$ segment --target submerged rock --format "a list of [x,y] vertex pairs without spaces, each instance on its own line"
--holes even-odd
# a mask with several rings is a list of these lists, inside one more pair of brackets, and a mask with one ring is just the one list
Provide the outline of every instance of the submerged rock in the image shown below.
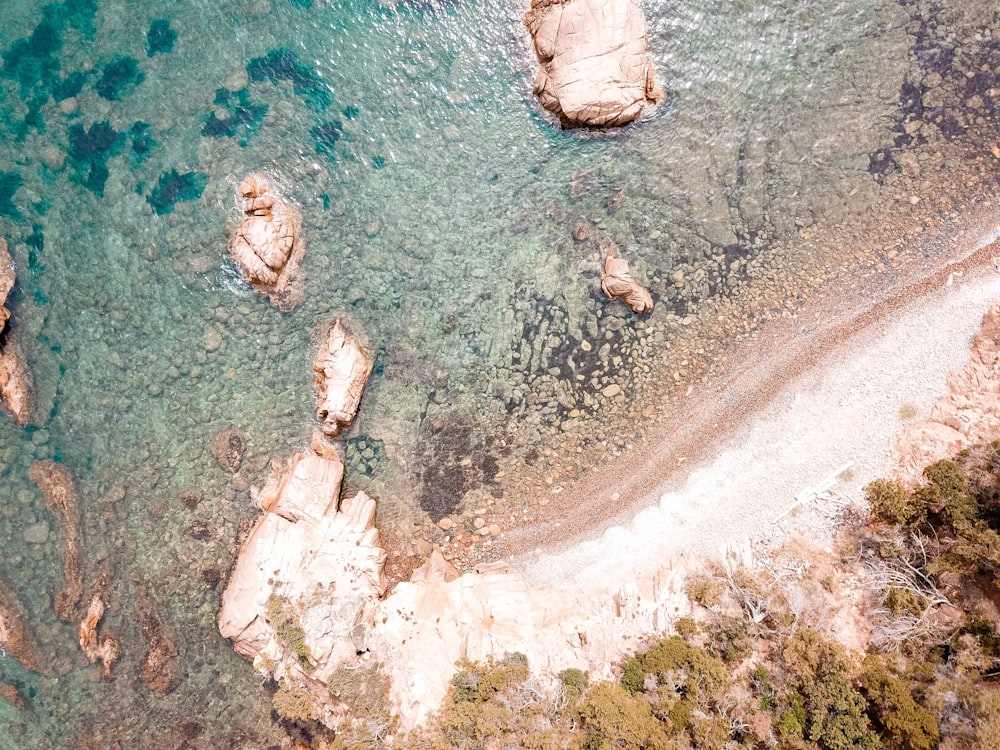
[[31,377],[15,334],[10,325],[10,313],[4,305],[13,287],[15,279],[15,269],[5,241],[0,237],[0,407],[9,412],[17,424],[24,426],[29,422],[33,408]]
[[293,456],[286,470],[275,473],[256,496],[264,512],[243,545],[221,603],[218,621],[221,634],[233,640],[236,651],[252,660],[257,671],[278,682],[284,695],[296,695],[302,714],[334,727],[344,715],[344,704],[332,695],[326,684],[339,668],[363,664],[362,645],[385,587],[383,576],[385,553],[378,545],[378,531],[374,528],[375,502],[364,493],[338,504],[343,465],[334,451],[320,444],[310,452]]
[[236,473],[242,462],[246,447],[245,440],[238,431],[231,429],[227,429],[217,432],[212,439],[210,445],[210,452],[221,467],[229,473]]
[[163,620],[155,602],[143,587],[136,600],[136,610],[142,634],[147,640],[148,648],[140,669],[140,678],[152,691],[162,695],[171,692],[181,684],[185,676],[180,660],[176,636]]
[[602,289],[609,299],[619,299],[625,302],[636,313],[646,313],[651,311],[653,307],[653,301],[650,293],[635,280],[626,261],[620,258],[608,257],[606,261],[602,282]]
[[27,669],[34,671],[43,671],[41,652],[27,621],[27,612],[9,584],[0,577],[0,648],[9,656],[17,660]]
[[322,426],[323,432],[330,437],[336,436],[341,429],[350,425],[358,409],[365,385],[372,368],[372,362],[364,353],[356,337],[349,332],[342,321],[337,319],[330,328],[312,367],[317,374],[316,383],[318,394],[316,415]]
[[254,289],[264,294],[282,311],[291,310],[303,299],[303,291],[298,283],[299,267],[305,247],[301,234],[301,216],[295,208],[274,195],[273,189],[267,177],[258,173],[249,176],[240,183],[237,192],[243,216],[229,242],[229,251],[241,272]]
[[65,553],[64,566],[65,586],[55,596],[54,609],[58,618],[65,621],[78,620],[77,611],[83,593],[82,540],[80,525],[79,498],[73,476],[67,468],[50,460],[35,462],[28,471],[29,479],[37,485],[42,493],[45,504],[58,520],[64,536]]
[[646,21],[637,0],[533,0],[524,21],[532,37],[540,66],[533,88],[543,107],[557,115],[565,126],[602,127],[622,126],[638,118],[647,104],[659,102],[664,95],[655,85],[652,68],[647,58]]
[[86,612],[78,627],[80,646],[90,663],[101,662],[103,679],[110,679],[112,670],[120,658],[120,645],[117,639],[107,634],[99,638],[97,630],[105,612],[110,580],[110,568],[105,565],[100,574]]
[[9,684],[0,682],[0,699],[6,700],[8,702],[16,708],[22,710],[26,707],[23,698],[14,686]]

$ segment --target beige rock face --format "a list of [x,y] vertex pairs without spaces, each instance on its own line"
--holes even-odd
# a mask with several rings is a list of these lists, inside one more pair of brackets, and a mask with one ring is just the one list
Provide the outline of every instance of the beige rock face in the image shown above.
[[557,674],[568,667],[589,670],[592,679],[612,678],[611,666],[639,648],[649,636],[663,631],[673,620],[688,613],[690,605],[684,592],[686,559],[671,560],[652,580],[608,585],[605,591],[592,591],[530,586],[516,573],[499,565],[482,567],[478,572],[459,576],[435,550],[428,562],[414,573],[410,582],[399,584],[378,610],[371,637],[373,656],[383,663],[392,678],[390,696],[404,728],[419,724],[438,708],[445,699],[458,659],[483,660],[516,652],[526,654],[533,671],[555,683]]
[[325,341],[321,346],[313,368],[317,375],[316,380],[318,395],[316,414],[325,434],[332,437],[351,424],[359,406],[365,384],[372,368],[372,362],[364,353],[357,339],[347,329],[341,320],[336,320],[330,328]]
[[995,439],[1000,432],[1000,305],[994,305],[984,315],[982,327],[973,340],[970,359],[961,371],[951,374],[948,379],[949,392],[938,400],[927,420],[908,426],[899,437],[896,449],[899,459],[901,480],[912,481],[918,480],[925,465],[953,456],[961,450],[975,444]]
[[614,585],[600,592],[531,587],[517,574],[496,566],[461,576],[435,550],[428,561],[384,600],[383,553],[374,524],[375,502],[362,493],[336,507],[344,465],[334,456],[311,452],[295,456],[284,471],[276,473],[257,495],[265,513],[245,541],[223,597],[218,620],[221,633],[232,640],[237,651],[253,661],[255,668],[307,702],[311,716],[333,728],[345,715],[346,707],[331,695],[326,683],[339,670],[379,662],[390,678],[390,701],[404,728],[419,724],[443,702],[459,658],[480,660],[518,651],[527,655],[534,669],[553,680],[560,670],[573,667],[589,670],[594,677],[611,677],[611,665],[641,645],[643,639],[689,611],[684,589],[685,560],[674,560],[651,581]]
[[532,37],[540,66],[533,88],[543,107],[559,116],[566,126],[602,127],[621,126],[638,118],[646,105],[661,100],[663,95],[656,87],[647,54],[646,24],[643,12],[636,0],[533,0],[524,21]]
[[237,192],[243,214],[241,221],[229,240],[230,254],[245,277],[254,288],[267,296],[275,306],[284,311],[290,310],[301,301],[303,292],[299,283],[299,268],[305,247],[301,234],[301,216],[297,210],[274,194],[273,186],[266,175],[258,173],[248,176],[239,186]]
[[627,263],[624,259],[609,257],[606,261],[602,283],[602,289],[608,298],[622,300],[636,313],[646,313],[651,311],[653,307],[653,301],[649,292],[634,279]]
[[15,332],[10,329],[10,314],[5,304],[15,280],[15,269],[5,240],[0,237],[0,341],[4,341],[0,346],[0,407],[8,411],[18,424],[24,426],[29,422],[33,406],[31,377]]
[[292,689],[305,691],[314,698],[313,717],[333,727],[344,714],[344,706],[331,695],[325,684],[339,667],[360,665],[359,651],[363,651],[385,585],[382,573],[385,559],[374,524],[375,502],[362,492],[337,506],[344,464],[329,450],[325,456],[312,451],[292,457],[286,470],[274,474],[257,496],[264,513],[243,545],[222,600],[218,621],[223,636],[233,639],[237,651],[252,660],[258,671]]

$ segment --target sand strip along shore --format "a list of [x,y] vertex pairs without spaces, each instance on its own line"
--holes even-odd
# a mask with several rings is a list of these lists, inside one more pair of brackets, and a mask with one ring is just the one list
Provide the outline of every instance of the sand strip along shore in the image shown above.
[[807,521],[788,513],[798,497],[821,484],[839,468],[850,463],[850,471],[834,487],[839,494],[861,498],[863,485],[892,471],[896,438],[903,426],[902,405],[916,408],[916,418],[925,418],[936,399],[947,391],[946,377],[967,361],[970,343],[989,305],[1000,301],[1000,275],[992,258],[1000,255],[1000,247],[995,241],[863,314],[797,361],[789,379],[770,373],[778,382],[769,392],[750,389],[750,397],[764,404],[736,424],[720,425],[717,439],[704,431],[701,452],[674,487],[660,492],[630,520],[619,517],[613,525],[555,549],[519,557],[515,563],[529,581],[547,584],[606,587],[610,578],[628,580],[651,575],[671,554],[688,551],[713,554],[731,545],[781,536]]

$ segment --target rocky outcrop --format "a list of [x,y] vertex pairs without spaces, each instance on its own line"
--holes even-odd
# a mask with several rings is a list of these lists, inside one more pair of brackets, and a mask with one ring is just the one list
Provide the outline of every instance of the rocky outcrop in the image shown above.
[[330,327],[313,366],[316,375],[316,385],[318,392],[316,415],[325,434],[333,438],[344,428],[350,425],[358,409],[365,385],[372,368],[372,362],[365,354],[358,340],[347,328],[339,318]]
[[301,216],[299,211],[276,195],[272,182],[265,174],[251,174],[241,182],[237,190],[237,195],[243,215],[229,242],[230,254],[244,276],[254,289],[266,295],[275,306],[284,311],[292,310],[302,299],[303,293],[299,278],[300,263],[306,246],[301,235]]
[[534,83],[534,91],[544,108],[556,114],[565,126],[601,127],[622,126],[638,118],[648,104],[660,101],[664,95],[655,84],[653,71],[647,57],[646,25],[643,11],[635,0],[533,0],[524,21],[532,37],[540,67]]
[[627,263],[623,258],[608,257],[606,261],[602,281],[602,289],[609,299],[619,299],[623,301],[636,313],[646,313],[651,311],[653,307],[653,301],[650,293],[635,280]]
[[362,664],[366,638],[385,587],[382,571],[385,559],[374,524],[375,502],[363,493],[339,503],[343,465],[336,453],[318,441],[312,450],[294,456],[284,470],[275,473],[256,497],[264,512],[244,543],[222,599],[218,621],[221,633],[232,640],[237,651],[252,660],[258,671],[280,683],[286,694],[298,695],[310,705],[304,714],[334,727],[344,714],[344,704],[333,696],[325,684],[340,667]]
[[391,679],[390,697],[404,727],[419,724],[440,706],[447,695],[456,661],[498,659],[517,651],[527,656],[533,670],[555,682],[557,673],[570,667],[589,671],[593,679],[611,679],[611,666],[641,646],[650,635],[663,632],[676,619],[689,613],[690,604],[683,590],[688,565],[685,558],[672,559],[650,580],[622,583],[609,580],[606,589],[574,589],[531,586],[521,576],[499,564],[479,567],[476,572],[460,575],[435,551],[427,563],[414,572],[410,582],[398,584],[379,609],[370,639],[373,656],[383,663]]
[[0,407],[9,412],[18,424],[24,426],[29,422],[33,406],[31,377],[15,332],[11,328],[10,313],[5,305],[15,281],[15,268],[5,240],[0,237]]
[[28,476],[39,488],[42,493],[45,504],[58,520],[64,536],[64,566],[65,586],[55,597],[54,608],[58,618],[65,621],[77,621],[78,608],[83,594],[82,539],[79,512],[79,499],[74,479],[69,470],[53,461],[46,460],[34,463],[29,469]]
[[611,677],[611,666],[651,635],[688,612],[684,560],[674,560],[649,582],[609,584],[607,591],[580,591],[531,586],[517,574],[500,566],[482,566],[477,572],[461,575],[437,552],[384,600],[382,571],[385,557],[374,525],[375,503],[363,493],[337,506],[343,466],[335,454],[319,446],[292,459],[286,469],[273,476],[257,496],[265,512],[244,543],[223,598],[218,620],[221,631],[260,673],[279,682],[279,693],[296,713],[335,727],[349,709],[330,690],[337,676],[378,662],[390,679],[389,700],[405,728],[418,724],[442,705],[458,660],[498,658],[515,651],[526,654],[534,668],[554,679],[560,670],[572,667],[589,670],[594,677]]
[[17,660],[27,669],[34,671],[44,671],[41,651],[28,624],[26,610],[8,583],[0,577],[0,647],[8,656]]
[[918,481],[924,467],[940,459],[952,457],[960,451],[973,445],[994,440],[1000,433],[1000,305],[993,305],[984,316],[981,329],[973,339],[970,359],[961,371],[951,374],[947,380],[949,392],[936,402],[927,420],[907,426],[898,439],[896,449],[900,464],[899,477],[907,481]]

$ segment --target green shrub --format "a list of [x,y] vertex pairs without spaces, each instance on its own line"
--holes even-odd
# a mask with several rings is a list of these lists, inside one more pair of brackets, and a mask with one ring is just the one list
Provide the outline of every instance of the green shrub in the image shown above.
[[697,574],[689,577],[685,584],[685,592],[689,599],[707,608],[712,608],[718,604],[726,589],[725,582],[716,577],[704,574]]
[[453,703],[472,702],[484,702],[490,700],[496,693],[526,680],[530,674],[527,659],[524,655],[516,652],[497,662],[492,657],[484,664],[463,660],[458,663],[459,670],[452,679],[452,699]]
[[1000,745],[1000,691],[993,689],[982,692],[977,703],[977,730],[978,750],[996,750]]
[[682,617],[674,622],[674,628],[679,636],[687,640],[689,640],[700,633],[700,628],[697,621],[691,617]]
[[926,509],[912,499],[909,492],[899,482],[882,479],[877,479],[864,488],[865,498],[869,505],[871,516],[881,522],[906,526],[911,525],[918,525],[926,519]]
[[305,688],[289,684],[283,680],[279,685],[278,690],[272,698],[272,705],[275,711],[281,716],[292,721],[321,720],[324,712],[323,707],[315,695]]
[[673,636],[642,654],[637,655],[625,662],[621,685],[634,694],[644,690],[647,675],[653,676],[659,685],[678,682],[681,696],[697,701],[721,693],[729,685],[728,670],[721,661],[677,636]]
[[563,687],[564,695],[568,704],[572,705],[582,696],[589,684],[589,673],[575,668],[571,668],[562,671],[557,675]]
[[272,594],[267,603],[266,612],[266,619],[275,630],[278,639],[295,653],[302,667],[309,667],[311,654],[305,640],[305,633],[299,621],[300,614],[299,610],[288,597]]
[[751,686],[755,695],[759,698],[761,710],[770,711],[774,710],[777,706],[776,698],[774,689],[771,683],[770,675],[767,669],[762,665],[757,665],[750,674]]
[[587,734],[578,746],[597,748],[614,748],[624,750],[655,750],[666,746],[667,737],[658,721],[652,714],[649,703],[643,696],[633,694],[614,683],[600,683],[588,693],[577,709],[577,715]]
[[932,750],[937,747],[941,739],[937,720],[925,709],[916,702],[904,682],[891,674],[877,657],[870,655],[865,660],[863,669],[862,686],[867,695],[870,708],[880,732],[885,747],[889,750]]
[[709,652],[727,662],[739,662],[746,658],[753,652],[753,641],[750,636],[747,618],[740,618],[725,616],[719,616],[710,624],[708,633],[710,640],[708,646]]
[[806,717],[806,736],[826,750],[876,750],[882,746],[865,713],[866,703],[863,697],[851,684],[843,649],[825,640],[814,629],[802,628],[786,641],[782,656],[795,679],[794,686],[803,697]]

